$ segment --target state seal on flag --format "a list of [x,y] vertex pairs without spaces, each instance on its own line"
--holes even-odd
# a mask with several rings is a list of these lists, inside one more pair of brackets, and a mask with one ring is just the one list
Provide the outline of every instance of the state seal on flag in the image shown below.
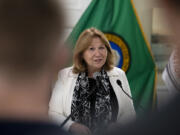
[[119,36],[118,36],[115,34],[109,33],[105,33],[105,35],[109,41],[112,48],[116,52],[117,56],[116,66],[120,68],[124,71],[127,72],[130,66],[130,52],[127,44],[124,39]]

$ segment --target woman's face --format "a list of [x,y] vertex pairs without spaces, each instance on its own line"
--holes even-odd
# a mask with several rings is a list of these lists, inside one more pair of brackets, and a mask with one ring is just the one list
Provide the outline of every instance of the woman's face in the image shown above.
[[84,51],[83,55],[83,59],[84,59],[87,65],[88,71],[92,71],[95,72],[100,71],[102,67],[105,63],[107,58],[107,49],[106,47],[99,37],[94,37],[92,40],[92,41],[88,48]]

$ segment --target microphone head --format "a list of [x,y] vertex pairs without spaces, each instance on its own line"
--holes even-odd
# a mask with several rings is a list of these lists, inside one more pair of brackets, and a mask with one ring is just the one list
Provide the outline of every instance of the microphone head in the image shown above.
[[120,80],[119,79],[115,82],[120,86],[122,86],[122,84]]
[[100,72],[96,72],[94,73],[93,74],[93,78],[96,80],[97,79],[101,76]]

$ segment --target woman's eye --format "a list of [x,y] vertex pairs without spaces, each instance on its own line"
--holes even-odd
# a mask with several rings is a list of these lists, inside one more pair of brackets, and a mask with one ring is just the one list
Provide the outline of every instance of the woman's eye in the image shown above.
[[100,47],[101,50],[105,49],[105,47]]
[[93,48],[89,48],[89,50],[93,51],[95,49]]

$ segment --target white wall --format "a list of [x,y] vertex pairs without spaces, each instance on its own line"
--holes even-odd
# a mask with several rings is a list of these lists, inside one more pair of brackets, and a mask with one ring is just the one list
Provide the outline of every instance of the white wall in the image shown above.
[[147,39],[149,42],[149,44],[151,40],[152,26],[152,8],[150,2],[152,0],[133,0],[135,7],[139,17],[141,23],[143,28],[143,30]]
[[75,25],[76,24],[83,13],[88,6],[91,1],[92,0],[60,0],[64,6],[64,10],[67,18],[66,21],[66,27],[64,37],[65,40],[70,33]]

